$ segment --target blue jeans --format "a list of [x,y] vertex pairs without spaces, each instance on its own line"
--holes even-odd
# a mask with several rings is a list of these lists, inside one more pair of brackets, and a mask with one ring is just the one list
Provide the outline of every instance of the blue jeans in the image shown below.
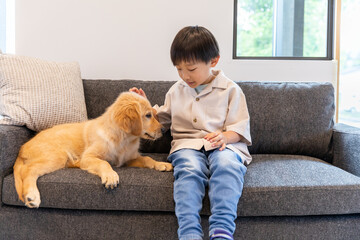
[[168,159],[174,167],[174,178],[175,176],[174,188],[175,212],[179,223],[178,235],[180,240],[197,239],[202,239],[203,235],[202,229],[200,223],[200,217],[199,213],[202,208],[202,201],[205,194],[205,188],[208,187],[208,193],[210,201],[211,213],[209,220],[209,234],[212,235],[215,230],[223,230],[231,234],[235,232],[235,225],[234,221],[237,216],[237,205],[242,192],[245,173],[247,169],[242,162],[240,156],[231,150],[226,148],[222,152],[217,149],[211,151],[188,149],[181,149],[171,154]]

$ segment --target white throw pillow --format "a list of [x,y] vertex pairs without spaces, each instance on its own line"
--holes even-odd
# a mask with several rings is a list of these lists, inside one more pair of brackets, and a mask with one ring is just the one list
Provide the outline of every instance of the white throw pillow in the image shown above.
[[0,54],[0,116],[0,124],[15,125],[25,126],[35,131],[40,131],[58,124],[74,122],[79,122],[87,120],[87,115],[82,81],[79,64],[75,62],[61,63],[50,61],[46,61],[30,57],[12,55]]

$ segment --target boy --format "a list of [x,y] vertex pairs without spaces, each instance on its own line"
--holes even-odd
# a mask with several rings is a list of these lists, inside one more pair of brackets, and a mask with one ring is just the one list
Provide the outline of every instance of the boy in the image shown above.
[[[171,87],[166,95],[165,103],[162,107],[155,106],[159,121],[167,128],[171,127],[171,132],[173,137],[172,146],[168,160],[174,165],[174,190],[175,210],[179,225],[178,234],[180,240],[197,239],[202,239],[203,235],[200,223],[200,217],[199,213],[202,208],[202,202],[207,186],[211,207],[211,215],[209,219],[209,232],[211,240],[220,239],[233,239],[232,235],[235,230],[235,220],[237,216],[237,205],[242,192],[244,177],[246,170],[245,164],[249,164],[251,160],[247,147],[251,142],[248,110],[244,94],[238,85],[229,79],[220,71],[211,70],[217,65],[220,57],[218,44],[212,33],[203,27],[196,26],[183,28],[176,36],[171,47],[171,59],[178,72],[181,79]],[[142,89],[133,88],[129,90],[146,97]]]

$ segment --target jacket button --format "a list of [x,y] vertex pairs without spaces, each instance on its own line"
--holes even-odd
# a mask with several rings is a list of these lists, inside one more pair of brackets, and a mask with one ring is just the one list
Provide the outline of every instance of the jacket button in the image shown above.
[[196,100],[197,101],[201,100],[197,97]]
[[196,123],[197,121],[196,117],[195,119],[194,117],[193,122]]

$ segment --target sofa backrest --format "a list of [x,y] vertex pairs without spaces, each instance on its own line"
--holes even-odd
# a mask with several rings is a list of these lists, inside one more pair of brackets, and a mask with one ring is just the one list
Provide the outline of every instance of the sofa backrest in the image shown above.
[[[250,126],[253,145],[249,147],[250,154],[291,154],[312,156],[331,161],[331,144],[334,110],[334,90],[331,83],[304,83],[282,82],[238,82],[246,97],[251,121]],[[132,87],[142,88],[146,93],[151,104],[163,104],[166,92],[175,82],[169,81],[113,80],[84,80],[84,89],[89,119],[94,118],[102,114],[121,92],[127,91]],[[169,133],[165,137],[153,143],[143,142],[140,151],[169,153],[171,137]]]
[[281,82],[277,83],[273,82],[243,82],[239,84],[243,90],[247,99],[248,108],[251,120],[251,135],[253,139],[253,144],[250,148],[250,153],[265,154],[290,154],[310,156],[320,158],[327,161],[331,161],[331,145],[333,121],[335,108],[334,101],[334,89],[331,83],[289,83]]

